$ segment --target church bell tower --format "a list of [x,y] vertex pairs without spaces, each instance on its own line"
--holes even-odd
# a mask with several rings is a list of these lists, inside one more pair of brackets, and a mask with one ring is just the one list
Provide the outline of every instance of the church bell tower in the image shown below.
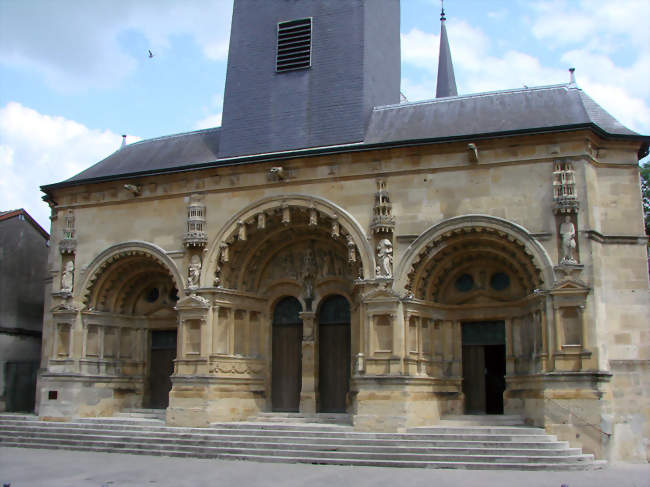
[[366,126],[373,107],[400,102],[400,0],[235,0],[225,90],[219,158],[223,158],[359,142],[363,140]]

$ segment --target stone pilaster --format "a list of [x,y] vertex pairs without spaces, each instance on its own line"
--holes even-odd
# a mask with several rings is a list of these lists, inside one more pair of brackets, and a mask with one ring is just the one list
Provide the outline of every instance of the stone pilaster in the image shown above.
[[318,350],[315,323],[315,312],[306,311],[299,314],[303,324],[302,355],[302,386],[300,396],[300,412],[307,413],[316,413],[318,401]]

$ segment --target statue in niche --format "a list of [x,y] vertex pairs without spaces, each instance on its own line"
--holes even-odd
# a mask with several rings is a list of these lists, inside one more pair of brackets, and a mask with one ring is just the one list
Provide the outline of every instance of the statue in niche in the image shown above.
[[571,220],[571,216],[567,215],[563,223],[561,223],[559,231],[561,236],[562,252],[561,264],[577,264],[577,261],[574,256],[574,251],[576,248],[576,239],[575,241],[576,232],[575,227]]
[[311,301],[314,296],[313,285],[314,287],[314,280],[316,272],[316,267],[313,252],[311,249],[307,249],[303,257],[302,271],[301,271],[304,289],[304,296],[306,300]]
[[194,288],[198,287],[200,277],[201,267],[201,258],[196,254],[192,256],[190,263],[188,267],[188,271],[187,288]]
[[72,260],[69,260],[65,265],[64,270],[62,274],[61,281],[61,291],[66,292],[73,292],[74,276],[74,264]]
[[393,250],[392,242],[388,239],[381,239],[377,246],[377,260],[376,273],[378,277],[388,278],[392,278]]

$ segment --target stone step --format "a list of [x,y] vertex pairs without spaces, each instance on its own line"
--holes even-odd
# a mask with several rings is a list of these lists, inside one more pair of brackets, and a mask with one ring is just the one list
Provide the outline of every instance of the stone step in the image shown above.
[[247,422],[254,423],[278,423],[297,424],[295,423],[332,424],[351,425],[352,421],[348,414],[340,413],[319,413],[313,414],[285,412],[263,412],[252,418]]
[[219,457],[223,454],[244,454],[288,457],[371,460],[434,461],[446,461],[465,462],[480,461],[484,463],[504,462],[509,463],[545,463],[552,462],[562,464],[594,461],[591,456],[578,454],[569,454],[562,456],[534,455],[516,455],[482,453],[468,454],[449,452],[423,453],[413,453],[397,451],[378,452],[370,451],[341,451],[322,448],[316,449],[300,449],[278,448],[267,449],[256,447],[233,447],[227,446],[172,444],[149,442],[142,442],[138,439],[123,438],[120,442],[105,438],[97,439],[68,440],[37,438],[34,443],[55,445],[61,448],[82,448],[86,449],[101,448],[109,448],[117,451],[123,449],[135,449],[143,451],[155,451],[164,452],[170,450],[187,452],[203,456]]
[[478,426],[484,425],[491,426],[495,426],[499,425],[504,426],[524,426],[525,424],[520,415],[499,415],[475,414],[473,415],[448,415],[442,416],[439,424],[447,426],[469,426],[473,425]]
[[[544,463],[523,463],[487,462],[475,461],[471,462],[441,461],[436,462],[420,461],[372,460],[350,459],[335,459],[319,457],[290,457],[244,454],[232,454],[222,453],[218,458],[222,459],[255,461],[257,462],[327,464],[339,465],[420,468],[467,469],[494,470],[537,470],[556,471],[587,470],[599,468],[603,468],[603,462],[564,464],[559,464],[554,462]],[[102,447],[89,448],[82,446],[62,447],[58,445],[41,444],[37,443],[3,442],[2,447],[14,447],[48,449],[63,449],[112,453],[141,454],[145,455],[202,458],[215,458],[210,454],[200,454],[174,450],[160,451],[150,450],[146,451],[130,448],[116,450],[112,448]]]
[[123,431],[132,434],[143,432],[169,432],[193,434],[215,434],[260,437],[276,436],[282,437],[319,438],[346,438],[355,439],[441,441],[447,441],[451,440],[464,441],[503,442],[507,441],[544,443],[555,441],[555,437],[545,434],[522,434],[514,435],[478,434],[427,434],[405,433],[379,433],[357,432],[350,429],[334,431],[330,427],[323,431],[312,427],[306,428],[302,425],[291,429],[284,425],[279,428],[274,428],[271,424],[261,428],[202,428],[168,427],[159,422],[154,422],[150,420],[144,424],[140,422],[131,425],[129,421],[104,421],[56,422],[24,422],[19,424],[15,422],[8,424],[0,420],[0,428],[9,426],[16,427],[21,426],[39,428],[64,428],[72,430],[82,430],[91,429],[113,433],[117,431]]
[[275,443],[285,443],[289,442],[298,444],[323,443],[334,445],[360,445],[398,447],[479,448],[502,449],[508,447],[523,449],[548,450],[560,450],[568,448],[568,442],[552,442],[548,441],[532,442],[509,441],[493,442],[451,439],[438,441],[432,440],[410,439],[377,439],[364,436],[360,437],[335,435],[320,436],[294,435],[273,436],[269,435],[241,435],[229,430],[226,434],[213,432],[205,429],[195,429],[190,432],[171,428],[159,428],[134,432],[128,429],[112,430],[93,428],[70,428],[69,425],[61,426],[54,424],[48,424],[44,427],[36,425],[5,427],[1,430],[7,435],[16,436],[34,437],[42,434],[59,435],[67,435],[129,437],[154,438],[169,437],[181,440],[192,439],[196,441],[221,441],[228,442],[241,441]]
[[136,415],[132,417],[126,414],[123,416],[118,416],[99,418],[75,418],[73,422],[79,422],[93,424],[124,425],[137,426],[165,425],[164,418],[148,417]]
[[39,421],[34,417],[18,417],[0,414],[0,446],[49,448],[208,458],[247,459],[251,460],[350,465],[414,466],[434,468],[514,468],[522,470],[536,468],[540,465],[557,470],[571,468],[594,468],[593,455],[584,455],[579,449],[569,448],[567,442],[559,442],[539,428],[486,425],[418,428],[406,433],[371,433],[354,431],[350,425],[306,422],[293,423],[297,415],[286,415],[287,421],[273,422],[218,423],[206,428],[168,427],[158,419],[125,417],[76,419],[68,422]]
[[[357,432],[350,429],[334,431],[329,427],[325,430],[310,427],[306,428],[302,425],[292,428],[286,425],[276,428],[272,425],[265,425],[259,428],[248,427],[240,429],[231,427],[227,428],[200,428],[168,427],[161,423],[150,421],[143,425],[142,423],[132,424],[128,421],[77,420],[81,422],[26,422],[23,426],[32,426],[41,428],[51,428],[62,427],[70,429],[84,429],[91,428],[110,432],[125,431],[132,433],[147,431],[172,431],[180,433],[203,434],[236,434],[240,436],[248,436],[261,437],[270,436],[328,438],[338,437],[343,438],[405,440],[438,441],[447,441],[451,440],[468,441],[502,442],[506,441],[543,443],[556,441],[554,436],[543,434],[509,434],[505,435],[491,434],[454,434],[380,433]],[[5,424],[0,420],[0,428]]]
[[165,420],[166,414],[165,410],[157,409],[141,409],[131,408],[117,413],[114,417],[121,418],[148,419],[152,419]]
[[416,427],[407,429],[407,433],[426,434],[485,434],[508,435],[520,435],[545,434],[545,430],[541,428],[522,426],[449,426],[437,425],[435,426]]
[[135,437],[124,435],[93,435],[74,433],[55,433],[12,431],[3,431],[2,437],[9,439],[21,438],[27,440],[40,442],[50,440],[61,442],[78,442],[87,440],[100,441],[112,441],[117,442],[135,439],[140,443],[198,446],[218,446],[244,448],[304,450],[321,450],[345,452],[359,452],[437,454],[453,455],[458,454],[489,455],[496,451],[501,455],[524,456],[528,455],[552,457],[566,455],[579,455],[581,450],[566,448],[558,449],[538,448],[534,444],[526,448],[508,443],[504,443],[493,446],[486,446],[478,442],[466,445],[445,444],[439,445],[410,445],[406,444],[390,445],[362,442],[355,444],[347,444],[336,441],[315,443],[306,441],[299,442],[294,439],[290,441],[243,441],[235,437],[226,438],[204,437],[185,437],[152,435],[148,436],[140,435]]
[[334,424],[325,422],[321,423],[308,421],[298,421],[294,422],[282,421],[274,421],[268,422],[257,419],[253,419],[249,421],[235,422],[219,422],[210,424],[210,428],[228,429],[237,430],[254,430],[258,429],[271,430],[281,430],[290,431],[294,429],[303,431],[307,431],[311,430],[316,431],[353,431],[351,424]]

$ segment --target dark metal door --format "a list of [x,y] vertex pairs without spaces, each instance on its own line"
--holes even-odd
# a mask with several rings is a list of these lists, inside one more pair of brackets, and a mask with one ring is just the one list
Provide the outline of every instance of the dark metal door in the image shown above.
[[347,412],[347,396],[349,391],[350,369],[350,319],[349,304],[343,296],[332,296],[324,302],[319,313],[319,384],[320,412]]
[[152,345],[150,359],[149,384],[149,408],[162,409],[167,408],[169,401],[169,393],[172,387],[171,378],[174,368],[174,361],[176,357],[177,335],[176,330],[163,330],[159,331],[152,331]]
[[272,411],[295,412],[299,410],[302,381],[301,353],[302,345],[302,322],[299,316],[301,306],[298,300],[292,297],[287,297],[278,302],[274,311],[274,317],[272,328]]
[[36,378],[39,365],[39,361],[8,361],[5,366],[6,373],[5,377],[6,399],[6,411],[13,412],[33,412],[35,403]]

